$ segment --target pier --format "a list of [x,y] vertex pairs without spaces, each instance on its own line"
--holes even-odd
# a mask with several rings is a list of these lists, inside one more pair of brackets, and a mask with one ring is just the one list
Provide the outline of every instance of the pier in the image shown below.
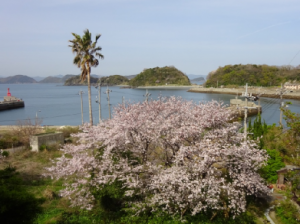
[[25,104],[23,100],[13,96],[11,96],[11,94],[9,90],[9,87],[8,89],[7,96],[4,96],[4,101],[0,101],[0,111],[2,110],[6,110],[11,109],[20,108],[25,106]]

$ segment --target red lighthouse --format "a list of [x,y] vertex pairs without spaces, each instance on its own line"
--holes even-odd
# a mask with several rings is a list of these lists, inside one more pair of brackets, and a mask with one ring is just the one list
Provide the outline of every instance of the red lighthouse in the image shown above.
[[7,96],[11,96],[11,94],[9,88],[7,90]]

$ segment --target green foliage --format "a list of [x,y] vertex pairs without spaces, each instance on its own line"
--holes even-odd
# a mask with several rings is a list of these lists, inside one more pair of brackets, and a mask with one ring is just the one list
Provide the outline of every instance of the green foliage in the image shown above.
[[295,138],[300,137],[300,114],[298,113],[291,112],[291,111],[287,109],[283,109],[283,112],[284,118],[286,121],[287,125],[290,129],[290,132]]
[[67,126],[65,127],[61,129],[60,128],[60,132],[62,132],[64,136],[64,138],[68,138],[72,135],[70,134],[78,133],[79,131],[79,127],[77,126],[73,127],[71,126]]
[[93,193],[93,194],[96,199],[98,205],[103,211],[112,212],[119,212],[124,206],[123,202],[125,202],[124,193],[126,189],[123,188],[122,183],[121,181],[116,181],[108,185],[105,185],[102,190],[98,191],[100,190],[95,189]]
[[285,224],[299,224],[300,220],[300,215],[296,206],[294,205],[289,201],[284,201],[280,203],[280,206],[276,207],[275,211],[277,216],[279,217],[281,222]]
[[64,212],[61,216],[57,222],[57,224],[76,224],[95,223],[104,224],[108,223],[113,224],[120,224],[118,223],[127,224],[179,224],[184,223],[191,224],[195,223],[208,224],[218,224],[222,223],[235,224],[254,224],[255,217],[249,213],[244,213],[234,219],[230,218],[224,218],[223,214],[218,214],[216,215],[208,213],[203,213],[193,216],[188,215],[182,220],[180,220],[180,217],[174,217],[167,214],[161,211],[159,212],[152,213],[148,211],[142,214],[138,215],[126,213],[119,213],[118,216],[112,217],[106,213],[104,213],[98,210],[88,211],[77,210],[73,212]]
[[182,72],[174,67],[172,66],[169,67],[167,66],[163,67],[158,67],[147,69],[146,69],[135,77],[129,81],[129,85],[134,86],[155,86],[166,85],[166,83],[173,85],[191,85],[189,78]]
[[101,85],[106,86],[108,85],[109,86],[124,84],[125,84],[129,81],[126,77],[119,75],[114,75],[106,77],[101,77],[99,81],[97,81],[101,83]]
[[278,151],[274,150],[267,149],[267,152],[270,157],[268,161],[266,166],[263,167],[260,171],[261,176],[265,179],[270,183],[276,183],[277,179],[277,173],[276,171],[285,166],[283,159]]
[[[81,79],[81,76],[79,75],[72,77],[66,80],[64,84],[66,86],[77,86],[86,85],[88,84],[86,78],[83,82]],[[91,76],[90,77],[90,83],[92,84],[96,84],[98,80],[99,79]]]
[[9,152],[7,151],[3,151],[2,154],[2,156],[7,157],[9,156]]
[[45,133],[55,133],[56,132],[56,128],[50,127],[46,127],[44,130]]
[[10,132],[7,132],[5,133],[1,136],[0,137],[0,149],[2,149],[11,148],[12,146],[16,147],[21,145],[20,139],[18,138],[19,137]]
[[240,64],[236,65],[227,65],[223,67],[219,67],[216,71],[209,73],[207,80],[205,84],[206,87],[217,87],[217,81],[219,85],[245,85],[246,82],[250,85],[261,86],[276,86],[283,82],[290,80],[296,80],[300,81],[300,68],[294,68],[280,67],[264,65],[255,65],[251,64],[243,65]]
[[43,151],[48,148],[47,147],[45,144],[43,144],[39,147],[39,151]]
[[258,137],[259,139],[259,146],[261,149],[264,148],[264,140],[262,137],[269,132],[270,129],[275,126],[275,124],[271,125],[267,125],[265,121],[262,122],[261,120],[261,116],[262,115],[258,114],[253,123],[253,126],[250,119],[248,126],[248,133],[252,133],[250,136],[251,139],[256,140]]
[[34,218],[39,213],[43,211],[40,205],[44,202],[44,199],[39,199],[35,198],[33,194],[29,193],[24,187],[22,179],[18,175],[15,171],[15,169],[8,166],[6,169],[0,171],[0,217],[1,223],[5,224],[18,223],[32,223]]

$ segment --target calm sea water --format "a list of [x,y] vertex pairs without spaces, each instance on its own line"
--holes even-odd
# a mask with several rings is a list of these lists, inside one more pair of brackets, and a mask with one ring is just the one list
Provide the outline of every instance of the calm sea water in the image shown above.
[[[83,104],[84,122],[89,122],[88,111],[88,95],[87,86],[67,86],[52,84],[0,84],[0,101],[7,93],[7,88],[10,88],[11,95],[21,98],[25,101],[25,107],[11,110],[0,111],[0,125],[12,125],[16,124],[18,120],[23,120],[29,118],[34,119],[36,115],[43,120],[42,125],[81,125],[81,106],[80,97],[77,93],[81,90],[84,91],[83,98]],[[227,94],[217,94],[195,93],[187,92],[187,90],[168,90],[160,89],[158,90],[147,90],[151,94],[150,99],[158,99],[158,95],[167,96],[179,96],[188,100],[193,100],[196,104],[200,101],[209,101],[213,100],[222,101],[227,105],[234,96]],[[110,97],[112,108],[122,102],[122,98],[124,95],[125,101],[136,102],[144,101],[145,90],[133,89],[123,89],[115,86],[109,87],[112,91]],[[265,98],[261,98],[261,103],[263,110],[262,117],[268,124],[279,123],[279,99]],[[103,119],[108,119],[108,105],[106,93],[104,94],[106,87],[101,87],[101,111]],[[94,123],[99,121],[99,116],[98,103],[95,102],[99,91],[92,86],[92,103]],[[293,112],[300,113],[300,101],[296,100],[285,100],[293,103],[289,107]]]

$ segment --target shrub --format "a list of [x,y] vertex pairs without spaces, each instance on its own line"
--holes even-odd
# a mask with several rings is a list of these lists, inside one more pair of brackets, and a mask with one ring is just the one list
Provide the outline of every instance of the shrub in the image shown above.
[[61,129],[60,128],[60,132],[62,132],[64,136],[64,138],[68,138],[72,135],[70,134],[78,133],[79,131],[79,127],[77,126],[75,127],[67,126],[65,127]]
[[262,177],[266,179],[269,183],[276,183],[277,179],[277,173],[276,171],[285,166],[283,159],[278,151],[274,150],[267,149],[267,152],[270,157],[268,161],[267,160],[267,165],[263,167],[260,171]]
[[9,156],[9,152],[7,151],[3,151],[2,154],[3,157],[8,157]]
[[44,201],[44,199],[38,199],[34,197],[35,196],[28,192],[24,186],[22,180],[15,171],[15,168],[8,167],[5,169],[0,171],[0,219],[2,224],[22,223],[26,223],[31,224],[36,215],[42,211],[41,205]]
[[276,214],[280,219],[282,223],[287,224],[299,224],[300,216],[300,215],[296,206],[291,203],[290,201],[284,201],[280,203],[280,204],[275,210]]
[[45,144],[43,144],[39,147],[39,151],[43,151],[48,148],[47,147]]

